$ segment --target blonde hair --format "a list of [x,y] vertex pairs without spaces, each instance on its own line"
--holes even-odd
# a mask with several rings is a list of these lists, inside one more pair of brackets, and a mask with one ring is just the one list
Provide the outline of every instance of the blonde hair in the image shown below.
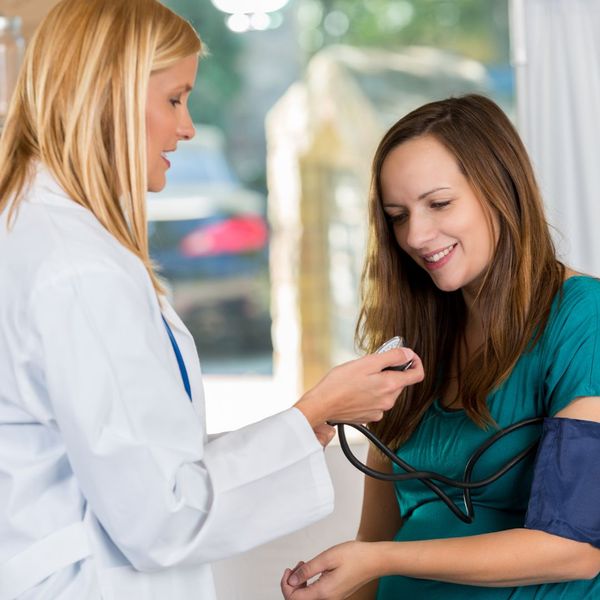
[[0,213],[10,204],[9,222],[13,219],[27,181],[32,177],[35,162],[40,161],[47,166],[61,186],[74,201],[90,210],[100,222],[116,239],[144,262],[156,291],[163,291],[149,258],[145,199],[147,182],[145,108],[150,73],[169,67],[181,59],[202,52],[202,43],[190,24],[155,0],[62,0],[49,13],[36,32],[28,47],[0,142]]

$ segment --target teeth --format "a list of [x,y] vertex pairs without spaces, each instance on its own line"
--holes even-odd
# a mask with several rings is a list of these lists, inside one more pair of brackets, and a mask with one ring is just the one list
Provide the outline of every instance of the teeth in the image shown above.
[[443,250],[429,257],[424,257],[425,261],[429,263],[435,263],[442,259],[443,257],[447,256],[454,247],[454,245],[451,245]]

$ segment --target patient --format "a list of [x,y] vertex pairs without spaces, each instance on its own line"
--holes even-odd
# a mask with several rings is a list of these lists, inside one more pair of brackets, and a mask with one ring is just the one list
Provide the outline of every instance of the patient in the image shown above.
[[[556,257],[530,161],[515,129],[497,105],[483,96],[471,95],[426,104],[399,120],[384,136],[374,156],[369,214],[369,242],[362,283],[362,303],[356,340],[367,353],[395,334],[402,333],[422,358],[426,376],[422,382],[404,390],[398,403],[370,428],[403,459],[419,469],[461,478],[468,457],[498,429],[530,417],[545,417],[538,458],[528,458],[491,485],[472,491],[476,519],[469,525],[456,518],[430,489],[417,480],[393,484],[366,478],[358,540],[338,545],[283,575],[281,588],[287,600],[340,599],[367,600],[428,599],[517,599],[600,598],[600,489],[600,308],[600,281],[568,270]],[[492,447],[477,467],[472,479],[483,479],[533,442],[540,432],[527,427]],[[390,461],[371,447],[366,464],[380,471],[392,472]],[[461,504],[462,491],[439,486]]]

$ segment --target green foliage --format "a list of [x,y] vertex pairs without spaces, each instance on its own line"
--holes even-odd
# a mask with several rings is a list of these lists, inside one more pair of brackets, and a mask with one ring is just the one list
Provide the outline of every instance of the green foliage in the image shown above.
[[[428,45],[452,51],[488,63],[507,63],[509,59],[508,28],[508,0],[301,0],[301,4],[317,5],[323,16],[320,26],[323,44],[340,43],[361,46],[376,46],[381,48],[394,49],[409,45]],[[349,26],[343,35],[332,34],[325,25],[329,14],[338,12],[346,16]]]
[[225,22],[225,15],[216,9],[209,0],[162,0],[165,5],[189,21],[193,25],[208,49],[208,55],[203,58],[199,66],[198,79],[190,98],[189,107],[194,121],[208,123],[226,128],[230,104],[241,86],[242,81],[236,67],[237,58],[242,49],[242,39],[227,28]]

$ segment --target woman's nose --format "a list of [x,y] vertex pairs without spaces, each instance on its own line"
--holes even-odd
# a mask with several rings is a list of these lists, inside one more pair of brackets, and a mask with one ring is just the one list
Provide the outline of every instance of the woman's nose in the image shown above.
[[436,231],[434,224],[431,219],[426,216],[411,215],[408,222],[406,232],[406,244],[411,248],[417,250],[424,248],[428,242],[435,238]]

